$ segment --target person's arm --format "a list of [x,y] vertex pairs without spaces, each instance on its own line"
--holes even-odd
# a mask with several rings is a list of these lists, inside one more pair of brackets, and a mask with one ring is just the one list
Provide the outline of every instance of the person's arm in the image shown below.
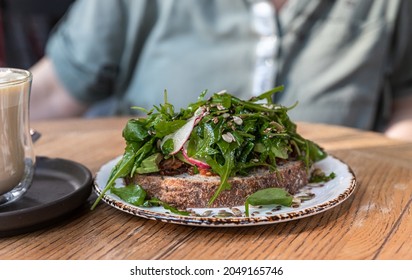
[[403,97],[395,100],[393,106],[393,114],[390,122],[388,127],[385,132],[386,136],[393,138],[405,140],[412,141],[412,96],[406,96],[408,97]]
[[55,72],[52,61],[46,57],[38,62],[30,69],[33,75],[33,79],[32,86],[30,104],[30,118],[34,120],[55,118],[72,117],[80,116],[86,111],[87,106],[74,99],[60,82]]

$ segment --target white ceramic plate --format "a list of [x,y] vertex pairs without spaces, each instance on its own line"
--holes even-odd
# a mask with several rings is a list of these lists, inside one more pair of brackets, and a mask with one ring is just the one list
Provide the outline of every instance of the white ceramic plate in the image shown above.
[[[162,207],[152,207],[148,208],[135,206],[127,203],[108,191],[103,197],[102,200],[113,207],[136,216],[166,222],[187,225],[197,226],[220,227],[249,226],[256,225],[269,224],[290,221],[314,215],[330,209],[345,201],[354,191],[356,184],[356,179],[354,174],[350,167],[340,160],[332,156],[328,156],[327,158],[315,164],[315,167],[319,168],[327,174],[333,172],[337,175],[334,179],[326,183],[309,185],[304,188],[301,193],[294,196],[309,196],[313,198],[303,201],[298,207],[280,207],[275,205],[259,207],[250,206],[250,214],[247,218],[244,213],[244,205],[233,208],[197,208],[191,209],[194,214],[190,216],[185,216],[172,213]],[[104,188],[108,179],[111,170],[121,157],[104,164],[96,175],[94,187],[98,196]],[[119,179],[116,183],[118,187],[123,184],[123,180]]]

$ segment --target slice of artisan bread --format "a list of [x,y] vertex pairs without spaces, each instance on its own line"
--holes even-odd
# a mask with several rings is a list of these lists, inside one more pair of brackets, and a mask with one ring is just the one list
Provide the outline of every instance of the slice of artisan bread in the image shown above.
[[139,185],[144,189],[150,197],[155,197],[167,203],[180,209],[195,208],[220,207],[230,207],[244,205],[246,198],[251,194],[259,190],[272,187],[276,187],[286,189],[289,193],[294,194],[309,182],[305,164],[301,161],[288,161],[279,166],[276,172],[261,168],[253,171],[248,176],[239,176],[230,178],[231,189],[222,191],[212,205],[207,205],[210,199],[220,185],[220,176],[211,176],[182,174],[174,176],[163,176],[159,174],[154,174],[142,175],[138,174],[131,178],[126,179],[126,184],[134,183]]

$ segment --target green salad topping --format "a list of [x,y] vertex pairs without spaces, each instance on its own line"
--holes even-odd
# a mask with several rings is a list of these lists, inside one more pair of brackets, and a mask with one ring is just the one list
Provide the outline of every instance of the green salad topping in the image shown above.
[[[170,158],[176,158],[192,166],[195,173],[207,169],[220,176],[220,186],[209,201],[210,205],[225,190],[231,187],[228,181],[230,177],[238,175],[246,175],[251,168],[264,166],[275,172],[279,163],[286,160],[300,160],[304,161],[308,169],[313,163],[327,157],[326,153],[315,143],[302,137],[297,133],[296,126],[289,118],[287,112],[292,109],[272,102],[273,94],[284,89],[280,86],[273,89],[249,100],[245,101],[231,95],[225,91],[213,94],[210,98],[205,99],[206,91],[202,92],[196,102],[179,111],[175,111],[173,105],[168,102],[166,91],[164,104],[155,107],[149,111],[138,107],[134,107],[145,112],[147,116],[129,120],[123,131],[123,136],[126,142],[126,146],[123,156],[112,171],[106,186],[92,207],[94,208],[105,192],[112,188],[116,179],[137,174],[146,174],[160,171],[160,163]],[[249,199],[249,204],[259,203],[253,197]],[[144,201],[134,197],[142,206]],[[135,196],[135,189],[130,196]]]

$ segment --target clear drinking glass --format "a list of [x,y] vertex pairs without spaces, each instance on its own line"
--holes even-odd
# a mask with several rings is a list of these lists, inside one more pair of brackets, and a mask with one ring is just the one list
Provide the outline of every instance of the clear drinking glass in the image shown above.
[[0,207],[18,199],[27,191],[31,184],[33,176],[35,163],[35,157],[33,149],[33,144],[30,136],[29,127],[29,103],[32,79],[32,75],[29,71],[25,70],[9,68],[0,68]]

